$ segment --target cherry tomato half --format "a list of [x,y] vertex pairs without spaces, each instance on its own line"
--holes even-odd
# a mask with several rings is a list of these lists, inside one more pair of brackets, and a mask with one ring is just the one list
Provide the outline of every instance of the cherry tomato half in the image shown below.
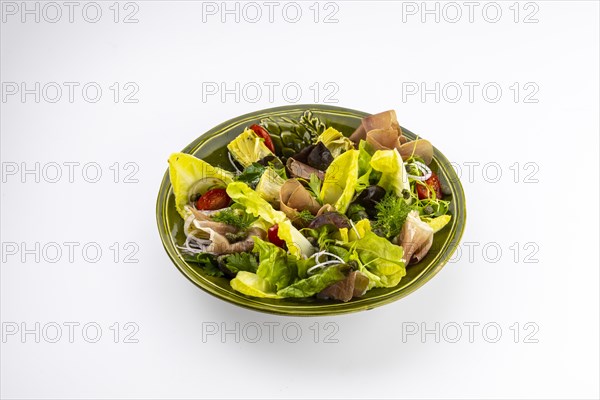
[[231,202],[231,198],[227,195],[226,190],[221,188],[209,190],[196,201],[196,208],[199,210],[216,210],[228,207]]
[[417,184],[417,192],[419,199],[426,199],[432,197],[434,192],[437,199],[441,199],[442,197],[441,185],[438,177],[433,171],[431,177],[425,181],[427,188],[423,185]]
[[268,229],[268,240],[275,245],[284,249],[285,243],[283,240],[278,237],[278,226],[277,224],[272,226]]
[[265,146],[272,152],[274,153],[275,151],[274,145],[272,140],[267,130],[261,126],[256,124],[254,124],[249,127],[261,138],[264,139]]

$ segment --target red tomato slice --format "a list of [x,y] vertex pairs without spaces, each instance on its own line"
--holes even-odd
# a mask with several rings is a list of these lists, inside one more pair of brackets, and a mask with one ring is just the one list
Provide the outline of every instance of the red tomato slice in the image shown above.
[[433,171],[431,177],[425,181],[427,188],[423,185],[417,184],[417,192],[419,199],[426,199],[432,197],[434,192],[437,199],[442,199],[442,194],[440,181],[438,177]]
[[278,226],[277,224],[272,226],[268,229],[268,240],[275,245],[284,249],[285,243],[283,240],[278,237]]
[[266,146],[271,152],[275,153],[275,150],[273,142],[267,130],[261,126],[256,124],[254,124],[249,127],[261,138],[264,139],[264,142]]
[[226,190],[221,188],[209,190],[196,201],[196,208],[199,210],[216,210],[228,207],[231,202],[231,198],[227,195]]

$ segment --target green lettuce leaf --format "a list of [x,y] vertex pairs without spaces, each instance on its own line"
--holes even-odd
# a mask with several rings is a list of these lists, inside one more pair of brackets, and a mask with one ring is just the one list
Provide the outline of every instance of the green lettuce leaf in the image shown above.
[[297,278],[297,273],[296,264],[293,258],[288,256],[287,252],[281,248],[269,242],[264,241],[255,236],[253,239],[255,243],[252,251],[259,254],[259,265],[256,274],[270,284],[270,286],[279,290],[287,286]]
[[341,280],[345,279],[346,275],[342,272],[342,268],[347,267],[344,265],[334,265],[325,269],[320,273],[298,281],[278,291],[277,294],[282,297],[295,298],[301,298],[313,296],[329,286]]
[[342,133],[331,127],[329,127],[318,137],[317,142],[321,141],[327,148],[331,153],[334,158],[338,157],[342,153],[349,150],[354,149],[354,145],[352,141],[343,135]]
[[368,271],[366,275],[375,282],[375,286],[380,287],[393,287],[397,285],[402,277],[406,275],[405,262],[403,258],[403,248],[393,244],[386,239],[376,235],[372,232],[366,232],[362,238],[350,243],[350,249],[355,250],[362,264],[361,272]]
[[251,272],[244,271],[240,271],[230,282],[231,287],[235,290],[243,294],[254,297],[265,298],[281,298],[275,292],[270,284],[265,280],[256,274]]
[[314,250],[309,241],[292,225],[290,221],[283,212],[275,210],[272,206],[255,191],[242,182],[233,182],[228,185],[227,190],[228,195],[236,202],[244,206],[247,212],[252,214],[257,217],[261,217],[269,226],[279,224],[278,237],[286,242],[287,247],[291,254],[297,257],[307,257],[313,254]]
[[289,219],[286,219],[278,224],[278,237],[286,242],[289,252],[293,255],[299,258],[308,257],[314,253],[314,248],[308,240],[299,230],[294,227]]
[[403,197],[403,190],[407,190],[410,191],[410,186],[402,158],[396,149],[392,150],[377,150],[373,155],[370,162],[371,165],[374,170],[381,172],[381,178],[377,184],[382,187],[387,191],[392,191],[399,197]]
[[250,188],[246,183],[237,181],[239,182],[233,182],[228,185],[226,190],[231,199],[245,207],[246,212],[253,214],[256,217],[260,217],[262,218],[272,225],[284,221],[287,217],[283,212],[275,210],[272,206],[255,191]]
[[326,171],[322,187],[320,196],[324,203],[333,205],[339,213],[345,213],[350,203],[355,192],[358,178],[358,166],[359,150],[349,150],[334,159]]
[[193,185],[201,179],[208,178],[216,178],[222,180],[226,185],[233,181],[233,174],[218,167],[214,167],[208,163],[189,154],[181,153],[174,153],[169,158],[169,171],[170,179],[175,197],[176,208],[180,215],[185,219],[190,213],[184,208],[189,202],[189,192]]
[[228,144],[227,147],[232,156],[245,168],[249,166],[253,163],[263,158],[273,154],[264,143],[264,139],[260,138],[253,130],[247,128],[235,139]]
[[342,242],[346,243],[355,241],[363,237],[372,230],[370,220],[366,219],[362,219],[354,224],[354,228],[339,228],[339,238]]
[[373,170],[370,163],[371,159],[371,153],[367,150],[368,143],[362,139],[359,144],[358,169],[358,178],[356,186],[356,192],[359,193],[367,187],[370,183],[369,179],[371,174]]

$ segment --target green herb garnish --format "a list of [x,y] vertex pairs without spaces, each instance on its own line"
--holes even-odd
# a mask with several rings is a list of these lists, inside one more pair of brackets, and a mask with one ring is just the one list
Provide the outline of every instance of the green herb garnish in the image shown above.
[[315,218],[309,210],[304,210],[300,212],[299,213],[297,217],[297,218],[308,224],[309,223]]
[[235,253],[233,254],[227,255],[219,257],[219,261],[234,275],[241,271],[256,272],[258,265],[257,258],[255,254],[251,253]]
[[308,190],[313,194],[315,198],[319,203],[319,204],[323,204],[323,202],[320,196],[320,194],[322,183],[320,179],[318,178],[316,174],[312,173],[310,176],[309,182],[304,179],[300,179],[303,181],[307,183],[308,185]]
[[238,228],[241,230],[247,230],[257,218],[243,210],[231,208],[219,212],[212,216],[212,220],[218,222],[224,223]]
[[261,177],[265,171],[266,167],[260,164],[255,162],[245,168],[241,174],[237,176],[236,180],[243,182],[247,184],[253,189],[255,189],[259,182]]
[[219,269],[217,260],[215,256],[211,254],[207,253],[201,253],[197,254],[184,254],[183,259],[187,262],[195,263],[199,265],[206,274],[213,277],[220,277],[224,276],[223,272]]
[[373,231],[379,233],[383,236],[390,239],[398,235],[401,231],[407,217],[412,208],[403,198],[400,198],[389,192],[376,206],[377,213],[375,222],[373,225]]

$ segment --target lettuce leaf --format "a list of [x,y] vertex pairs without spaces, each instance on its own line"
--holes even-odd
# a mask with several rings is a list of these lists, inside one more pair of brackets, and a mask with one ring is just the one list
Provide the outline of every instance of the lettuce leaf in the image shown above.
[[273,287],[279,290],[287,286],[297,278],[297,274],[296,263],[292,257],[288,258],[287,252],[281,248],[269,242],[264,241],[255,236],[253,239],[255,243],[253,251],[259,253],[259,265],[256,274],[267,282]]
[[343,135],[342,133],[331,127],[329,127],[318,137],[317,142],[322,142],[327,148],[331,153],[334,158],[338,157],[342,153],[349,150],[354,149],[354,145],[352,141]]
[[299,258],[308,257],[314,253],[314,248],[308,240],[299,230],[294,227],[289,219],[286,219],[278,224],[278,237],[286,242],[289,252],[293,255]]
[[231,199],[245,207],[246,212],[262,218],[272,225],[283,221],[287,218],[283,212],[275,210],[272,206],[255,191],[250,188],[246,183],[237,181],[239,182],[233,182],[228,185],[226,190]]
[[285,241],[289,251],[293,255],[299,258],[303,256],[308,257],[315,251],[309,241],[292,225],[290,221],[283,212],[275,210],[272,206],[255,191],[242,182],[233,182],[228,185],[227,190],[228,195],[236,202],[244,206],[247,212],[261,218],[267,222],[269,226],[279,224],[278,237]]
[[170,179],[175,197],[176,209],[184,219],[189,215],[189,211],[185,210],[185,206],[189,203],[189,192],[192,187],[198,180],[206,178],[216,178],[222,180],[226,185],[233,181],[233,174],[218,167],[214,167],[208,163],[189,154],[183,153],[174,153],[168,158]]
[[253,130],[247,128],[235,139],[228,144],[227,147],[232,156],[245,168],[255,162],[264,158],[265,157],[273,154],[264,143],[264,139],[260,138]]
[[410,190],[410,187],[407,174],[401,157],[397,150],[393,149],[394,150],[379,150],[374,153],[371,159],[370,164],[374,170],[381,172],[381,178],[377,184],[382,187],[387,191],[392,191],[399,197],[403,197],[403,190]]
[[406,275],[405,262],[403,258],[403,248],[393,244],[386,239],[376,235],[372,232],[366,232],[362,238],[350,243],[350,248],[355,250],[362,264],[361,272],[367,271],[366,275],[374,282],[374,286],[379,287],[393,287],[397,285],[402,277]]
[[313,296],[329,286],[346,278],[346,276],[342,271],[343,265],[334,265],[325,269],[320,273],[298,281],[278,291],[277,294],[282,297],[295,298],[301,298]]
[[358,240],[363,237],[372,230],[370,220],[366,219],[362,219],[354,224],[354,228],[340,228],[339,233],[341,240],[345,243]]
[[265,280],[256,274],[251,272],[244,271],[240,271],[230,282],[231,287],[235,290],[243,294],[254,297],[265,298],[281,298],[275,292],[270,284]]
[[338,212],[345,213],[351,201],[354,194],[358,178],[358,166],[359,150],[349,150],[334,159],[326,171],[322,187],[320,196],[324,204],[330,204],[334,206]]
[[359,193],[364,189],[370,184],[369,180],[371,173],[373,169],[370,163],[371,159],[371,153],[367,149],[368,143],[362,139],[359,144],[358,169],[358,178],[356,186],[356,192]]

